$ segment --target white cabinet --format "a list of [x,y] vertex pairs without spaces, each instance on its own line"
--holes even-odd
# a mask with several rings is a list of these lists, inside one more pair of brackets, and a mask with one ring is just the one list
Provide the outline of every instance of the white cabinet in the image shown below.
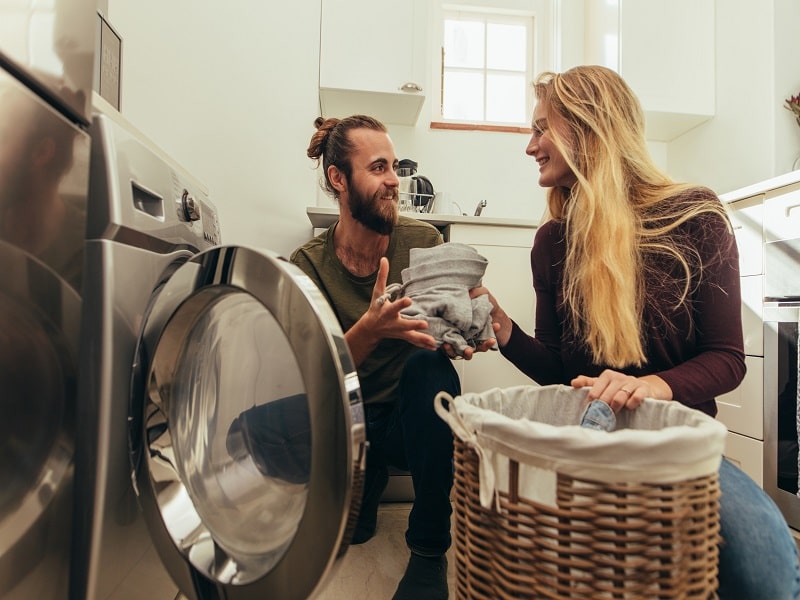
[[728,427],[730,431],[758,440],[764,440],[763,409],[763,357],[745,356],[747,371],[745,377],[741,383],[736,389],[717,398],[718,412],[717,418]]
[[763,263],[764,259],[763,240],[764,194],[760,194],[733,202],[728,205],[732,224],[739,252],[740,266],[740,272],[741,276],[758,275],[763,274]]
[[747,372],[743,381],[736,389],[717,398],[719,412],[717,418],[728,427],[729,431],[726,442],[725,455],[759,484],[763,485],[764,418],[763,401],[764,362],[763,329],[763,274],[764,260],[763,241],[764,193],[759,193],[729,203],[728,207],[739,253],[742,305],[742,321]]
[[322,0],[321,11],[320,66],[319,80],[321,112],[324,117],[344,117],[353,114],[368,114],[386,123],[415,124],[425,97],[424,93],[429,6],[426,0]]
[[639,98],[646,113],[646,127],[648,140],[669,141],[712,117],[715,110],[715,35],[714,0],[619,0],[619,2],[586,2],[586,64],[602,64],[616,70],[623,76]]
[[744,341],[744,349],[746,355],[763,357],[764,352],[763,335],[763,275],[741,277],[742,315],[742,321]]
[[741,285],[741,307],[745,357],[747,372],[744,379],[736,389],[717,398],[719,412],[718,419],[726,425],[730,431],[760,441],[764,439],[763,409],[763,249],[762,234],[763,196],[758,196],[729,204],[731,217],[740,257]]
[[[473,247],[489,261],[483,282],[506,312],[528,333],[533,334],[535,304],[530,263],[530,254],[535,233],[535,227],[495,227],[483,225],[465,225],[451,224],[447,241],[464,243]],[[462,380],[462,392],[480,392],[493,387],[504,388],[519,385],[532,385],[533,381],[521,372],[497,351],[476,354],[470,361],[458,361],[456,365]]]
[[728,459],[741,469],[755,481],[758,485],[763,487],[763,442],[732,432],[728,432],[726,439],[724,454]]
[[768,192],[765,196],[765,212],[766,222],[770,222],[770,227],[764,229],[764,242],[770,242],[797,238],[800,231],[800,182]]

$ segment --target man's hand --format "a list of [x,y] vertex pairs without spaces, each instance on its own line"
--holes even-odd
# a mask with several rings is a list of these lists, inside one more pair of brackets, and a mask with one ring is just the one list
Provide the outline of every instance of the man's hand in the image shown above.
[[462,355],[458,354],[451,344],[444,342],[441,347],[441,351],[445,353],[449,358],[454,359],[462,358],[470,361],[476,352],[485,352],[496,346],[496,341],[494,338],[490,338],[481,342],[474,348],[469,346],[465,348]]
[[384,298],[389,270],[388,258],[381,257],[379,268],[369,308],[345,335],[351,354],[357,366],[373,351],[380,341],[387,338],[404,340],[420,348],[431,350],[437,350],[436,339],[422,331],[428,327],[426,320],[405,318],[399,313],[412,304],[411,298],[403,297],[393,301]]

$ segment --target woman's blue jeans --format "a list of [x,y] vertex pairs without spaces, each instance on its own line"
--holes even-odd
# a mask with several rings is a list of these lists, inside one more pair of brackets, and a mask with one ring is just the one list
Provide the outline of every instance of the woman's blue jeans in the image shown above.
[[[721,600],[733,599],[752,600],[796,600],[800,594],[800,566],[796,544],[782,514],[771,498],[745,473],[723,458],[719,471],[721,493],[720,508],[720,524],[723,541],[720,546],[718,594]],[[588,404],[581,421],[581,426],[607,431],[614,431],[616,417],[605,402],[595,400]]]
[[[370,444],[368,455],[367,480],[378,477],[387,464],[411,472],[415,498],[409,517],[406,541],[410,549],[417,554],[435,556],[443,555],[451,545],[450,525],[452,512],[450,494],[453,482],[453,441],[451,429],[435,412],[433,400],[437,393],[444,391],[454,397],[460,394],[460,381],[451,360],[439,351],[419,350],[407,360],[399,384],[397,401],[391,404],[366,405],[367,438]],[[371,481],[365,481],[365,488],[370,485]]]
[[721,491],[720,512],[721,533],[723,541],[720,546],[719,569],[719,600],[739,599],[748,600],[796,600],[800,595],[800,569],[797,547],[783,515],[769,496],[745,473],[724,458],[718,472]]

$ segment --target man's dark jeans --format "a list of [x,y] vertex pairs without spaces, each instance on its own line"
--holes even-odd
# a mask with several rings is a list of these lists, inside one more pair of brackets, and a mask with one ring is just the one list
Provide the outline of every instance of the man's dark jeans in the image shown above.
[[450,427],[435,413],[433,401],[437,393],[444,391],[454,397],[460,394],[460,382],[452,361],[439,351],[419,350],[407,360],[399,384],[397,402],[366,406],[367,438],[370,444],[367,459],[365,490],[369,490],[371,485],[385,476],[387,465],[411,472],[415,498],[409,517],[406,541],[410,549],[421,555],[436,556],[444,554],[451,544],[450,523],[451,511],[450,494],[453,482],[453,441]]

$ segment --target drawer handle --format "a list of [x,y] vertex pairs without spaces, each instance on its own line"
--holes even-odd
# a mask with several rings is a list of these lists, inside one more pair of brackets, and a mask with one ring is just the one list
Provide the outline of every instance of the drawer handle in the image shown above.
[[786,217],[791,218],[794,216],[793,213],[797,213],[800,209],[800,204],[796,204],[791,206],[787,206],[785,210],[786,213]]
[[419,84],[412,82],[408,82],[404,84],[398,89],[407,93],[414,93],[421,92],[422,88]]

